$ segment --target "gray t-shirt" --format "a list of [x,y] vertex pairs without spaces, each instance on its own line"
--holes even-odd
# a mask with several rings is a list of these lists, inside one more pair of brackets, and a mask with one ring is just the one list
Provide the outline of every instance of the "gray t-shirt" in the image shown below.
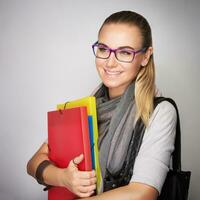
[[153,112],[153,113],[150,119],[149,124],[146,129],[140,149],[135,161],[132,178],[131,177],[131,182],[137,182],[146,184],[151,186],[155,188],[160,193],[166,177],[169,167],[171,155],[174,149],[174,145],[176,128],[176,122],[177,118],[176,111],[173,105],[166,101],[159,103]]

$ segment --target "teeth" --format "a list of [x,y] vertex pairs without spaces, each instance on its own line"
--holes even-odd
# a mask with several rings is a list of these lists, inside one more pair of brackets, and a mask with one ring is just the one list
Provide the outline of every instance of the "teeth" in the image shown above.
[[121,73],[122,72],[116,71],[111,71],[105,70],[107,74],[112,75],[117,75]]

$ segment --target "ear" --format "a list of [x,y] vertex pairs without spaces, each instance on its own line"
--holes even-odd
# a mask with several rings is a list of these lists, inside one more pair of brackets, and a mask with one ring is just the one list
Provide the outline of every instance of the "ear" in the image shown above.
[[141,67],[142,65],[143,67],[147,65],[149,61],[150,57],[153,53],[153,47],[149,47],[146,51],[144,55],[143,59],[141,63]]

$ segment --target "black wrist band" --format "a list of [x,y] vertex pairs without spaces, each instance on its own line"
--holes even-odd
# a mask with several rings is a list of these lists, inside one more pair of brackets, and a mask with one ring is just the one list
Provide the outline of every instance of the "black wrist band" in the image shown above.
[[43,172],[45,168],[51,164],[53,163],[49,160],[45,160],[41,162],[38,166],[36,170],[35,177],[38,183],[43,185],[48,186],[48,185],[44,183],[43,176]]

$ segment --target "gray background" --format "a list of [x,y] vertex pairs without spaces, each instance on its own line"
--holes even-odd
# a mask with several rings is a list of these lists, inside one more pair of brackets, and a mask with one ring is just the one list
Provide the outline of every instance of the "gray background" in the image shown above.
[[94,63],[94,59],[90,45],[97,40],[97,32],[105,17],[116,11],[130,9],[139,12],[147,18],[151,25],[153,33],[157,78],[157,84],[165,96],[170,96],[175,99],[180,109],[182,132],[183,169],[192,171],[192,175],[190,191],[190,199],[198,200],[200,174],[199,169],[199,143],[200,139],[199,128],[199,119],[200,85],[198,80],[199,74],[199,56],[200,36],[199,19],[200,0],[171,0],[166,1],[158,0],[125,0],[121,1],[115,0],[68,1],[64,0],[51,1],[43,0],[12,0],[0,0],[0,200],[33,200],[46,199],[47,193],[43,192],[41,187],[31,177],[26,174],[26,163],[47,136],[46,115],[47,111],[55,109],[56,104],[88,95],[99,82]]

